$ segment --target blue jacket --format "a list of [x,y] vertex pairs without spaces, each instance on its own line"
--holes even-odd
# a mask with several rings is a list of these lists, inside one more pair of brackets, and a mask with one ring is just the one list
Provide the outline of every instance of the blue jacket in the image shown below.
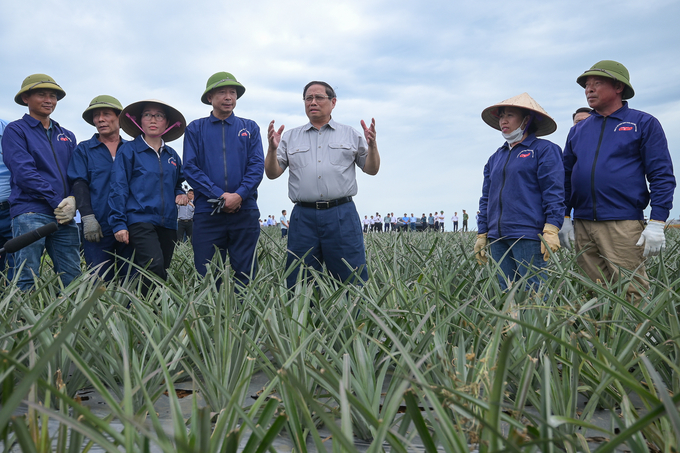
[[507,142],[490,157],[484,169],[484,179],[477,223],[479,233],[487,233],[490,239],[506,238],[511,239],[521,238],[539,241],[545,222],[561,228],[563,223],[564,213],[563,168],[560,147],[553,143],[530,134],[525,140],[510,149]]
[[76,139],[73,133],[63,128],[55,121],[51,120],[51,140],[48,139],[48,135],[41,122],[26,113],[22,119],[12,122],[6,127],[2,137],[3,160],[11,174],[10,184],[11,192],[9,199],[10,205],[10,214],[12,218],[25,213],[32,212],[53,216],[56,208],[63,199],[71,195],[71,186],[68,181],[67,174],[68,163],[76,144]]
[[665,135],[659,121],[651,115],[628,107],[625,101],[623,107],[606,117],[595,112],[572,128],[567,138],[564,152],[566,216],[574,209],[574,218],[585,220],[643,220],[643,211],[651,201],[652,208],[650,218],[654,220],[666,221],[672,206],[673,196],[676,183],[671,159]]
[[111,189],[109,203],[110,210],[109,223],[114,232],[128,229],[128,225],[143,222],[170,229],[177,229],[177,210],[175,202],[176,195],[185,193],[181,185],[183,181],[181,160],[176,152],[165,144],[161,149],[160,156],[143,141],[143,134],[131,141],[124,144],[118,149],[111,176]]
[[[10,175],[9,171],[2,160],[2,152],[1,139],[0,141],[0,202],[7,201],[11,192],[10,187]],[[8,123],[0,118],[0,140],[4,132],[4,130]]]
[[[110,194],[110,180],[114,161],[107,146],[98,140],[98,133],[90,139],[79,143],[72,155],[68,168],[68,177],[71,185],[78,180],[82,180],[87,183],[90,193],[90,201],[94,214],[100,225],[104,235],[111,235],[113,232],[109,224],[110,207],[108,202]],[[121,139],[118,149],[127,141]]]
[[241,210],[257,209],[257,189],[263,177],[264,167],[264,154],[258,125],[253,121],[232,115],[225,120],[218,119],[211,113],[209,117],[198,119],[190,123],[186,129],[184,137],[184,170],[186,179],[195,191],[195,213],[212,212],[212,205],[206,201],[211,198],[218,198],[225,192],[240,194],[242,198]]

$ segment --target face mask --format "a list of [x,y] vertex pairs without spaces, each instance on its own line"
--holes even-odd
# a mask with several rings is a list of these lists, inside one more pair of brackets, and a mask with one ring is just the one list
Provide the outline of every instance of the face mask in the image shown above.
[[502,136],[507,142],[510,145],[520,141],[524,133],[522,126],[521,124],[520,127],[510,133],[507,134],[502,132]]

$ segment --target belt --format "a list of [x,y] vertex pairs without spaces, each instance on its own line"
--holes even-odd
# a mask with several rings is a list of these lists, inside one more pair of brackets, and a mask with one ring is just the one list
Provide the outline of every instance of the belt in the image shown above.
[[2,201],[4,202],[0,202],[0,211],[2,211],[10,209],[10,205],[8,201]]
[[194,219],[178,219],[178,221],[183,222],[190,222]]
[[349,197],[345,197],[333,200],[326,201],[308,202],[299,202],[295,204],[305,208],[313,208],[319,210],[323,210],[338,206],[352,201],[352,196],[347,196]]

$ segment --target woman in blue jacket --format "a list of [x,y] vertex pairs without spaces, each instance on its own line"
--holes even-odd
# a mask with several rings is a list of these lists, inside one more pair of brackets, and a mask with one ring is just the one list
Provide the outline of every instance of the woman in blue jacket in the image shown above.
[[156,100],[147,100],[130,104],[120,114],[120,127],[135,139],[120,146],[114,164],[111,179],[111,194],[109,200],[111,211],[109,221],[117,241],[132,244],[135,250],[135,262],[165,280],[174,250],[177,226],[177,205],[186,205],[188,200],[181,185],[183,181],[181,160],[177,153],[165,143],[183,136],[187,121],[180,112],[164,102]]
[[[487,262],[485,250],[488,245],[493,259],[499,263],[502,273],[498,277],[503,290],[516,278],[525,276],[530,270],[532,265],[536,268],[544,268],[550,255],[539,234],[553,252],[560,248],[558,233],[563,223],[564,211],[564,172],[560,147],[551,142],[537,137],[551,134],[557,127],[555,122],[540,105],[527,94],[526,92],[485,109],[482,113],[482,118],[488,125],[501,132],[505,142],[489,159],[484,169],[484,180],[479,207],[478,234],[474,249],[478,263],[482,264]],[[527,279],[527,288],[537,288],[542,278],[542,273],[535,273]]]

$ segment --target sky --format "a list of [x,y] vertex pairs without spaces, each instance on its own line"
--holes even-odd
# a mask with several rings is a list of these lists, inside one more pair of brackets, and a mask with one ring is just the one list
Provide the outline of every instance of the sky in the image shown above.
[[[96,130],[80,117],[92,98],[101,94],[113,95],[125,105],[148,98],[163,100],[181,111],[188,121],[209,115],[210,107],[199,102],[209,76],[220,71],[231,72],[247,89],[236,105],[235,115],[257,121],[264,139],[269,121],[291,128],[306,124],[301,90],[311,80],[324,80],[335,88],[338,98],[332,117],[361,131],[360,120],[375,119],[382,168],[375,177],[358,172],[359,194],[354,198],[360,216],[391,212],[420,214],[444,210],[449,231],[453,212],[477,212],[486,160],[504,141],[499,133],[481,121],[482,109],[527,91],[559,125],[556,132],[546,137],[563,148],[575,108],[586,106],[585,94],[575,79],[599,60],[613,59],[627,66],[636,95],[628,105],[656,116],[664,127],[674,163],[680,162],[680,32],[677,25],[680,2],[667,0],[629,1],[455,1],[401,2],[378,0],[325,2],[257,0],[245,3],[208,0],[148,2],[123,0],[114,2],[28,0],[24,2],[4,1],[0,18],[0,69],[0,117],[11,122],[28,111],[13,100],[27,75],[46,72],[67,92],[51,117],[75,133],[79,141],[89,139]],[[275,181],[264,176],[258,192],[261,218],[293,210],[287,195],[287,172]],[[168,144],[182,155],[181,138]],[[670,217],[680,217],[679,200]]]

